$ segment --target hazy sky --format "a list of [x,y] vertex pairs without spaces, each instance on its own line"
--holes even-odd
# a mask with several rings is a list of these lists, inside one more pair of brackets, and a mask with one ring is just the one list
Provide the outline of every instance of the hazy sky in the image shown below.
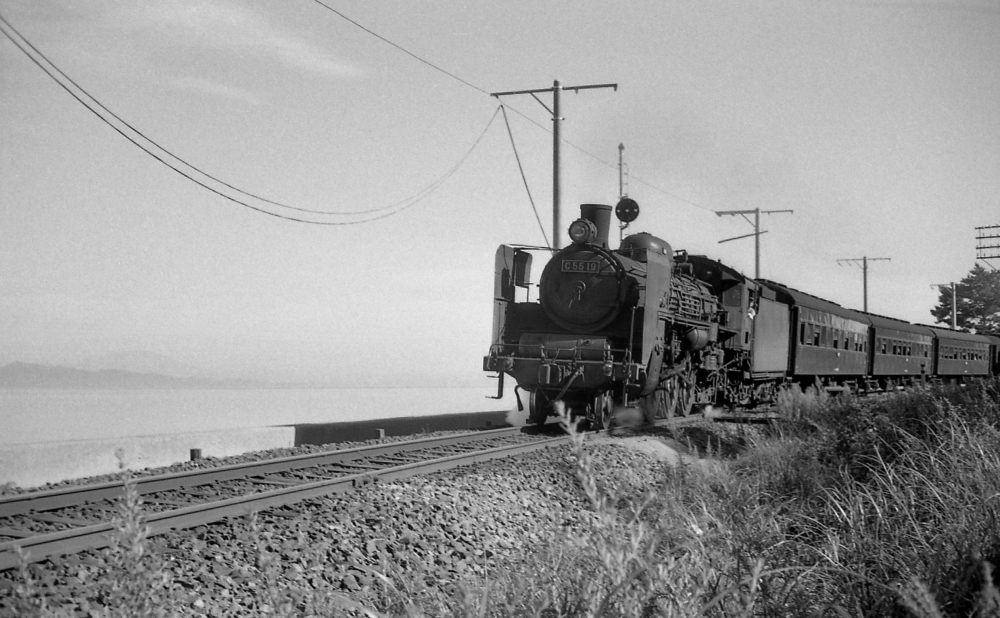
[[[0,362],[68,363],[117,350],[151,350],[219,373],[356,384],[493,385],[480,372],[490,335],[493,256],[498,243],[543,243],[493,92],[617,81],[619,89],[563,94],[563,219],[571,223],[581,202],[616,203],[618,143],[624,142],[630,194],[643,210],[633,227],[753,273],[753,239],[717,244],[752,229],[743,219],[715,216],[715,209],[795,209],[763,220],[762,275],[848,306],[862,306],[862,271],[836,263],[838,258],[890,257],[869,270],[869,309],[926,324],[938,295],[929,285],[961,279],[975,263],[975,227],[1000,223],[1000,3],[996,0],[593,1],[327,2],[330,7],[463,81],[428,66],[312,1],[189,0],[156,2],[0,0],[0,14],[63,72],[122,119],[184,160],[241,190],[302,209],[362,214],[322,215],[270,205],[198,176],[220,192],[284,216],[339,224],[399,211],[362,212],[402,203],[435,186],[426,198],[391,216],[355,225],[308,225],[261,214],[204,189],[144,153],[76,101],[5,37],[0,37]],[[524,116],[508,113],[529,185],[547,229],[551,224],[551,138],[549,114],[528,96],[505,99]],[[489,125],[472,154],[449,175]]]

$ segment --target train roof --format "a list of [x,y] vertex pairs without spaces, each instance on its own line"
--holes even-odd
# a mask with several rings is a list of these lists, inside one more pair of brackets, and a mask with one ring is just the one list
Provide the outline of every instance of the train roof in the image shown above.
[[932,329],[924,325],[914,324],[899,319],[868,313],[864,313],[870,320],[873,326],[880,328],[893,329],[904,332],[909,332],[931,337],[935,336]]
[[990,339],[985,335],[981,335],[930,326],[926,326],[940,339],[949,339],[954,340],[990,344]]
[[838,304],[806,293],[773,281],[759,278],[759,283],[776,291],[781,295],[787,296],[793,304],[830,313],[836,315],[854,320],[864,324],[872,324],[869,314],[845,308]]
[[741,282],[742,283],[755,281],[736,269],[721,262],[708,257],[704,255],[687,255],[688,261],[694,261],[717,269],[722,273],[726,275],[730,278]]

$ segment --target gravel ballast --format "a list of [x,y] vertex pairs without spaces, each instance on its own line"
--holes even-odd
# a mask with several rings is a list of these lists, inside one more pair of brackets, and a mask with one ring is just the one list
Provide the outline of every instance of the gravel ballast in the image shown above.
[[[254,521],[246,517],[156,537],[145,541],[152,559],[139,569],[139,580],[147,576],[163,585],[154,602],[181,615],[234,616],[261,614],[282,608],[293,615],[335,615],[328,609],[351,599],[388,604],[392,598],[455,598],[461,584],[474,585],[495,573],[516,568],[532,550],[554,537],[582,528],[594,517],[574,475],[575,460],[566,445],[518,457],[491,461],[411,479],[371,485],[349,494],[320,498],[261,512]],[[71,556],[27,567],[38,598],[75,616],[97,615],[123,592],[113,584],[122,560],[110,551]],[[600,481],[627,493],[641,492],[663,474],[670,462],[645,442],[641,447],[603,438],[588,446]],[[16,590],[24,582],[16,572],[0,573],[0,616],[15,616]]]

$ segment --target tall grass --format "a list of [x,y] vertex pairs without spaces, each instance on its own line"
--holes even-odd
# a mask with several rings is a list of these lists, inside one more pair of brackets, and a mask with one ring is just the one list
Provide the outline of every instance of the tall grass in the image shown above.
[[178,603],[172,590],[172,578],[170,570],[165,568],[161,557],[152,551],[142,507],[142,501],[131,473],[125,469],[122,497],[117,502],[109,548],[103,552],[105,559],[101,568],[94,575],[82,569],[77,576],[86,598],[49,600],[43,593],[39,584],[32,576],[25,555],[21,553],[20,580],[16,589],[13,608],[19,618],[52,618],[78,615],[77,609],[94,618],[161,618],[175,615]]
[[[779,404],[785,420],[757,439],[743,454],[722,468],[685,465],[675,469],[653,465],[647,470],[618,471],[618,478],[600,477],[585,441],[567,418],[560,419],[571,433],[576,477],[595,517],[575,537],[550,539],[521,568],[538,575],[527,588],[515,577],[506,591],[494,585],[493,596],[534,598],[509,612],[501,602],[490,607],[496,615],[585,616],[1000,616],[1000,600],[994,570],[1000,555],[1000,382],[958,387],[941,387],[873,399],[833,398],[815,391],[788,390]],[[633,491],[644,483],[650,492]]]
[[[758,482],[761,494],[784,504],[787,541],[802,546],[805,560],[812,553],[818,592],[826,590],[825,598],[839,598],[854,614],[875,616],[1000,615],[992,567],[1000,562],[1000,381],[964,386],[935,387],[877,399],[825,401],[813,406],[821,398],[814,393],[791,393],[783,411],[806,432],[786,429],[739,465],[739,473]],[[775,456],[760,456],[763,448]]]

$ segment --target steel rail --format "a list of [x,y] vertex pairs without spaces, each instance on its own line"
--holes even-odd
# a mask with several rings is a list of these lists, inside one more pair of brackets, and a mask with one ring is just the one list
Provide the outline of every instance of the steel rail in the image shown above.
[[[520,433],[523,428],[504,428],[498,429],[374,445],[227,465],[153,476],[135,478],[135,484],[140,495],[203,485],[264,474],[269,474],[403,452],[460,444]],[[72,486],[58,489],[10,495],[0,498],[0,518],[71,507],[104,500],[115,500],[122,495],[123,487],[121,480],[96,484]]]
[[[151,535],[212,523],[230,517],[243,516],[262,509],[294,503],[305,499],[349,491],[373,483],[377,480],[394,480],[439,471],[486,460],[518,455],[568,442],[569,436],[560,436],[521,444],[509,445],[454,455],[377,470],[240,496],[147,515],[143,520]],[[114,530],[112,523],[102,523],[0,543],[0,571],[17,567],[23,559],[18,555],[18,547],[28,563],[41,561],[54,556],[79,552],[88,549],[99,549],[110,545]]]

